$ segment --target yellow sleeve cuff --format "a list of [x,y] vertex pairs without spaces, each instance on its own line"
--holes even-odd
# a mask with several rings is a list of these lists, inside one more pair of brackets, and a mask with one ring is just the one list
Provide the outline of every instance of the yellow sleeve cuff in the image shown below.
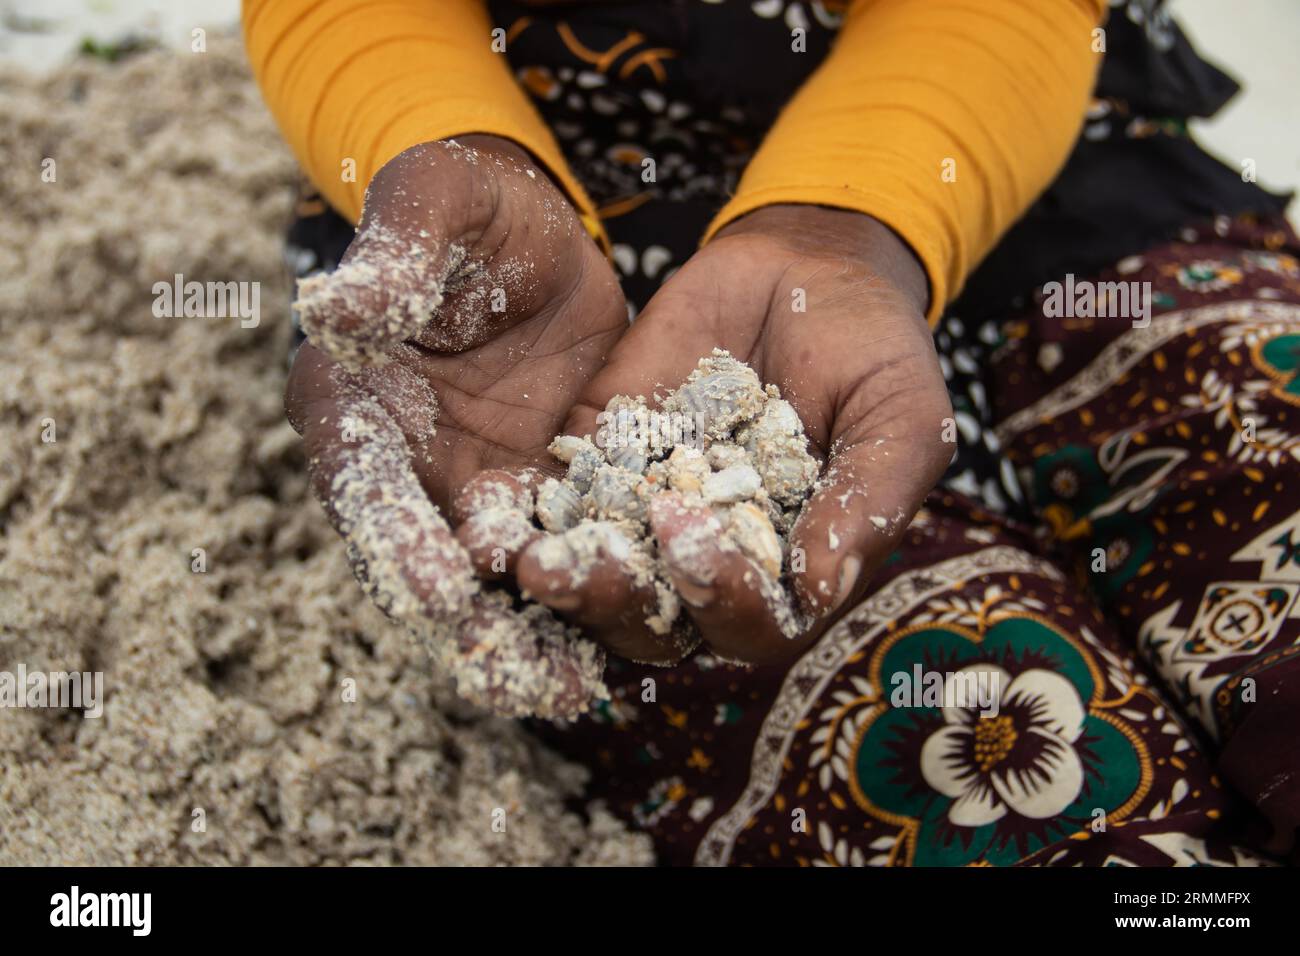
[[705,242],[728,223],[759,207],[779,203],[810,203],[863,212],[888,225],[909,244],[922,263],[930,283],[929,320],[935,322],[970,272],[1061,169],[1078,133],[1100,60],[1093,32],[1105,10],[1105,0],[859,0],[851,7],[832,53],[788,104],[748,167],[737,191],[706,231]]
[[402,151],[419,143],[475,133],[506,137],[528,150],[572,200],[589,232],[605,241],[593,204],[567,166],[557,142],[512,75],[505,53],[493,50],[493,26],[481,0],[243,0],[243,29],[249,59],[266,101],[305,172],[334,207],[353,222],[359,220],[365,188],[379,168]]

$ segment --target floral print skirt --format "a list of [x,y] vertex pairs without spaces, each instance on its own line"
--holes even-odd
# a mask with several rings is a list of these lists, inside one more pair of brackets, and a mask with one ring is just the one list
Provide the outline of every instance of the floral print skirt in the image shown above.
[[998,440],[1031,519],[1010,518],[947,486],[933,492],[866,600],[787,669],[739,668],[701,653],[674,670],[611,662],[612,699],[587,720],[542,731],[551,743],[592,768],[591,794],[652,835],[664,863],[881,866],[1253,864],[1290,853],[1300,811],[1300,276],[1294,237],[1285,226],[1220,220],[1093,277],[1103,282],[1150,283],[1151,320],[1045,316],[1041,290],[1031,310],[1002,323],[984,372]]

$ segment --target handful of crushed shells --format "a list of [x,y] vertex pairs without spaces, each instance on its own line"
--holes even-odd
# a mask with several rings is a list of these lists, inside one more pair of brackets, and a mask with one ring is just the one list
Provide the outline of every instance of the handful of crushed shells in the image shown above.
[[[576,590],[603,561],[614,561],[655,599],[645,608],[647,628],[663,638],[666,657],[683,658],[700,640],[667,573],[669,565],[690,573],[694,561],[705,576],[705,555],[716,549],[739,551],[749,561],[748,582],[763,598],[784,634],[794,638],[806,626],[788,585],[795,563],[787,539],[818,478],[819,465],[809,451],[800,418],[774,385],[763,386],[751,367],[716,349],[653,411],[644,398],[614,397],[599,418],[595,437],[560,436],[550,443],[551,453],[568,467],[563,476],[543,480],[536,488],[490,480],[467,493],[459,508],[464,521],[458,536],[468,549],[526,548],[539,565]],[[501,715],[572,719],[609,694],[603,680],[604,650],[545,606],[469,575],[464,586],[480,593],[467,616],[452,614],[452,632],[415,632],[464,697]],[[650,529],[650,510],[656,497],[670,497],[707,515],[706,521],[672,537],[664,550]]]
[[[653,411],[642,397],[617,396],[608,403],[595,437],[558,436],[548,448],[568,468],[564,477],[542,480],[529,503],[514,502],[515,514],[531,506],[531,518],[544,532],[532,552],[545,570],[563,573],[574,588],[580,586],[598,560],[614,558],[642,584],[652,586],[658,601],[645,620],[650,629],[683,655],[699,642],[663,564],[667,556],[679,567],[690,567],[692,545],[705,543],[686,534],[674,540],[672,555],[662,555],[649,527],[648,509],[655,496],[671,492],[690,504],[707,506],[715,520],[705,529],[709,546],[737,550],[751,561],[758,587],[786,634],[794,638],[804,626],[787,585],[791,562],[787,538],[819,475],[819,463],[809,452],[801,420],[774,385],[764,386],[753,370],[723,350],[715,350]],[[570,629],[571,641],[587,642]]]

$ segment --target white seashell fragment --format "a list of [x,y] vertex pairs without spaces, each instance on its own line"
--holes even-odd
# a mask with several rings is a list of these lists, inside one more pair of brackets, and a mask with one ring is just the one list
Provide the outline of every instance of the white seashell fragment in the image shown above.
[[806,439],[801,436],[778,436],[764,439],[757,444],[752,457],[762,478],[763,487],[771,498],[785,505],[795,505],[807,498],[817,477],[819,469],[818,463],[806,449]]
[[564,463],[571,463],[578,452],[585,448],[590,448],[594,451],[594,447],[587,439],[569,435],[560,435],[553,439],[548,447],[548,451],[558,460]]
[[741,502],[731,507],[727,513],[726,535],[741,551],[765,572],[774,578],[780,576],[782,560],[782,549],[780,539],[768,518],[758,507],[749,502]]
[[714,443],[708,449],[706,456],[709,464],[715,470],[722,470],[730,466],[747,461],[747,456],[743,448],[736,445],[724,443]]
[[711,475],[711,469],[703,453],[698,450],[684,446],[677,446],[667,460],[667,478],[669,486],[674,490],[686,493],[702,493],[704,481]]
[[762,478],[752,466],[743,463],[728,467],[720,471],[712,473],[704,480],[702,492],[706,501],[716,504],[729,504],[752,498],[763,485]]
[[796,436],[802,434],[802,424],[797,413],[791,404],[783,399],[772,397],[767,402],[761,414],[753,423],[738,431],[737,439],[747,451],[753,453],[758,443],[764,439],[780,437]]

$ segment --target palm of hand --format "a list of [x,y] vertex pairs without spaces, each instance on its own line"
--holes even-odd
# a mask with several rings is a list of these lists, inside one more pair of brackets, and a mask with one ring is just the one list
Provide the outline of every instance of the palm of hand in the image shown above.
[[[383,406],[403,432],[416,476],[434,502],[445,508],[457,488],[482,469],[556,465],[544,448],[564,427],[575,402],[627,325],[626,305],[611,267],[585,232],[569,204],[508,145],[485,151],[427,143],[394,160],[372,183],[357,240],[303,322],[310,334],[316,326],[323,343],[341,343],[344,352],[389,358],[387,363],[349,371],[311,342],[301,347],[285,393],[290,419],[301,432],[353,395],[367,395]],[[425,289],[445,283],[444,298],[432,316],[404,306],[403,296],[422,304]],[[349,280],[377,272],[384,278],[378,285]],[[326,474],[337,456],[313,457]],[[437,401],[436,432],[430,426],[430,408]],[[348,267],[357,262],[377,269]]]
[[517,325],[469,352],[448,356],[415,347],[401,360],[437,394],[440,408],[436,439],[430,443],[428,461],[417,466],[429,485],[437,485],[440,498],[448,495],[482,469],[556,468],[556,463],[545,449],[554,436],[563,431],[573,404],[627,325],[626,310],[612,273],[604,281],[589,282],[573,298]]
[[[339,270],[307,289],[307,308],[300,297],[304,329],[331,354],[310,343],[299,349],[286,389],[286,411],[304,440],[312,486],[335,527],[346,539],[354,572],[377,605],[432,643],[458,681],[478,701],[506,713],[577,714],[591,696],[595,662],[576,645],[552,645],[532,664],[546,675],[521,691],[512,654],[528,651],[527,622],[478,588],[463,525],[460,544],[442,515],[454,493],[482,468],[543,464],[547,442],[564,426],[572,402],[601,366],[610,348],[626,328],[626,306],[611,270],[559,192],[511,144],[493,141],[479,149],[461,144],[423,143],[390,162],[371,184],[361,227]],[[437,286],[446,293],[431,317],[428,290]],[[500,635],[518,631],[518,649]]]
[[[555,433],[594,434],[596,415],[614,394],[649,395],[679,385],[701,356],[724,347],[780,388],[797,410],[827,467],[791,538],[807,559],[791,581],[805,611],[820,614],[850,608],[944,467],[951,451],[939,438],[950,410],[924,317],[925,280],[910,252],[888,230],[864,216],[809,207],[769,207],[734,223],[668,280],[627,334],[625,305],[611,270],[553,187],[528,175],[508,148],[489,153],[487,173],[443,150],[395,160],[391,181],[376,176],[376,228],[363,227],[349,256],[408,261],[411,246],[426,250],[406,276],[381,268],[386,285],[350,299],[341,296],[318,312],[326,338],[365,340],[357,354],[389,354],[388,364],[351,373],[310,345],[301,350],[286,393],[290,419],[306,438],[314,484],[341,532],[380,543],[400,539],[397,564],[421,616],[437,618],[446,581],[469,571],[445,524],[425,509],[458,496],[463,519],[467,494],[531,465],[555,469],[544,449]],[[718,552],[704,581],[668,563],[667,571],[707,644],[726,657],[758,662],[785,658],[819,633],[833,617],[823,616],[794,640],[778,626],[745,558]],[[506,568],[521,588],[621,654],[640,659],[671,659],[675,651],[646,631],[643,610],[653,595],[616,565],[600,568],[576,591],[532,559],[527,528]],[[391,455],[351,518],[334,507],[338,475],[358,471],[359,451],[344,434],[348,411],[359,399],[378,415]],[[673,539],[709,515],[652,508],[651,525],[662,554],[671,554]],[[433,321],[401,295],[450,276],[446,298]],[[487,548],[475,548],[472,521],[456,532],[479,574],[502,576]],[[458,213],[431,225],[425,212],[442,187],[459,202]],[[435,433],[427,427],[430,393],[441,407]],[[508,305],[499,316],[483,308],[500,291]],[[356,513],[364,513],[372,534],[356,536]]]
[[[793,641],[783,632],[746,559],[718,550],[708,580],[701,581],[697,570],[667,569],[707,644],[724,657],[758,662],[782,660],[809,642],[862,595],[872,572],[882,563],[952,456],[943,436],[951,409],[924,314],[925,281],[909,251],[883,227],[857,214],[818,209],[794,212],[777,207],[751,215],[707,245],[668,280],[616,347],[606,367],[587,390],[575,431],[592,431],[596,413],[613,394],[652,395],[683,382],[699,358],[719,346],[752,366],[763,381],[776,384],[799,412],[814,450],[827,463],[817,493],[805,508],[791,538],[805,559],[791,581],[804,610],[822,616]],[[613,567],[595,575],[575,601],[559,574],[548,574],[525,552],[518,567],[521,585],[627,656],[660,661],[672,653],[639,625],[635,610],[651,597]],[[710,516],[681,510],[650,517],[661,557],[671,554],[672,539]]]
[[752,366],[764,382],[776,383],[800,413],[811,441],[824,460],[830,458],[833,446],[857,445],[881,436],[930,462],[939,441],[939,420],[949,414],[942,401],[942,385],[927,327],[904,295],[862,266],[840,257],[826,260],[803,256],[792,258],[788,250],[765,240],[721,238],[695,255],[672,279],[632,328],[598,385],[602,393],[644,393],[681,383],[699,358],[718,346]]

